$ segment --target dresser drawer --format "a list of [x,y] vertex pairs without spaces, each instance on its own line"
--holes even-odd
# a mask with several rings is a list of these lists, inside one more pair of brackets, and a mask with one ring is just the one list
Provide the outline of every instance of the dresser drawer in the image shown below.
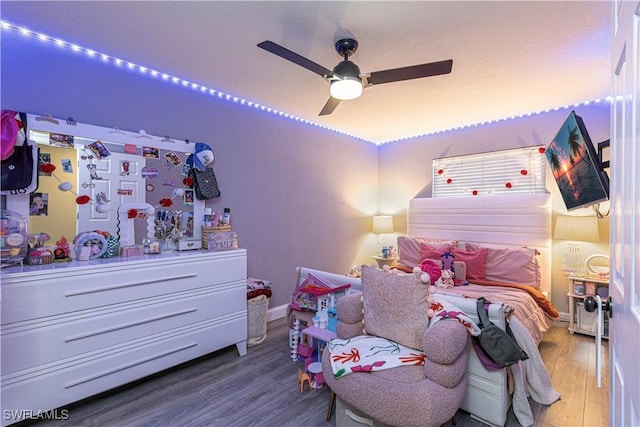
[[3,275],[2,294],[4,305],[1,313],[2,325],[25,320],[57,315],[168,294],[215,284],[223,285],[235,281],[246,280],[246,251],[240,250],[217,256],[181,256],[141,260],[129,262],[81,265],[76,268],[64,268],[39,271],[26,274]]
[[[113,388],[236,343],[235,337],[246,336],[246,319],[237,318],[222,325],[211,325],[206,322],[195,324],[151,339],[134,341],[121,348],[110,348],[90,357],[77,358],[75,362],[49,366],[34,372],[3,376],[1,392],[4,411],[27,410],[51,410]],[[1,424],[6,425],[9,421],[3,418]],[[72,409],[69,414],[73,416]]]
[[13,323],[2,328],[2,371],[3,375],[61,360],[76,355],[97,351],[143,337],[150,337],[156,334],[206,320],[214,324],[224,324],[228,319],[246,315],[246,287],[244,282],[232,282],[227,284],[188,291],[95,309],[76,312],[71,315],[60,315],[34,321]]

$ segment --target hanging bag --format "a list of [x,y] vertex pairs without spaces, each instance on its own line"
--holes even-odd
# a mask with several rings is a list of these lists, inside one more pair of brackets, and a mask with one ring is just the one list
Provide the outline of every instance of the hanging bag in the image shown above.
[[213,170],[211,167],[206,167],[204,171],[201,171],[196,168],[191,168],[191,172],[194,184],[194,189],[195,195],[198,200],[205,200],[220,197],[221,193]]
[[15,121],[15,117],[7,117],[11,114],[3,109],[2,116],[3,123],[2,150],[4,159],[0,162],[1,166],[0,194],[6,195],[17,194],[27,194],[36,190],[38,186],[38,162],[39,150],[36,144],[29,144],[27,126],[27,119],[25,113],[18,113],[22,124],[22,128],[19,126],[15,127],[16,131],[9,134],[5,134],[5,124],[12,127],[17,125],[9,123],[10,119]]
[[526,352],[520,346],[514,337],[508,323],[506,323],[506,331],[489,321],[488,315],[484,305],[485,300],[483,296],[477,299],[477,310],[479,319],[480,335],[473,338],[475,343],[488,358],[500,368],[504,368],[529,358]]

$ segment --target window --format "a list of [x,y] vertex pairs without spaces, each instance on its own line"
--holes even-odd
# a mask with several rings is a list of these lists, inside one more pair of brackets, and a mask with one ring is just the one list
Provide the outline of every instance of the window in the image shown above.
[[433,197],[485,196],[494,194],[537,193],[546,193],[546,159],[544,146],[529,147],[469,155],[436,159],[432,161],[433,185]]

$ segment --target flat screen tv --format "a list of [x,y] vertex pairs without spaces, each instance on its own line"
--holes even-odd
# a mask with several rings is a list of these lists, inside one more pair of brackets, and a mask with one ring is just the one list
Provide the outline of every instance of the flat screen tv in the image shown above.
[[572,111],[567,118],[553,140],[547,148],[545,153],[554,177],[564,202],[568,211],[593,205],[609,199],[609,180],[607,174],[604,172],[594,146],[590,138],[582,118]]

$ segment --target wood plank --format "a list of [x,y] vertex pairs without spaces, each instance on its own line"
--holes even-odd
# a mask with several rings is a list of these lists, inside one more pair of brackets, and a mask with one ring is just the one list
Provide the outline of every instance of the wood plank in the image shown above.
[[[326,388],[300,393],[296,383],[299,363],[290,361],[288,343],[288,325],[285,318],[268,323],[268,337],[262,344],[249,348],[246,356],[239,358],[234,345],[201,358],[68,407],[70,418],[65,420],[39,422],[34,425],[67,427],[74,426],[161,426],[178,425],[182,427],[199,426],[282,426],[335,427],[335,415],[328,423],[325,419],[329,393]],[[595,341],[593,337],[568,334],[566,323],[557,322],[549,330],[539,348],[554,386],[562,396],[561,400],[548,407],[531,401],[536,426],[546,427],[606,425],[608,414],[606,389],[598,390],[595,384],[595,368],[593,364]],[[458,411],[456,427],[483,427],[487,425],[471,418],[465,411]],[[511,409],[507,417],[506,427],[519,427],[518,422]],[[608,385],[608,372],[604,372],[603,385]],[[608,364],[608,347],[603,360]],[[445,426],[454,425],[449,421]],[[20,423],[19,427],[30,423]]]

